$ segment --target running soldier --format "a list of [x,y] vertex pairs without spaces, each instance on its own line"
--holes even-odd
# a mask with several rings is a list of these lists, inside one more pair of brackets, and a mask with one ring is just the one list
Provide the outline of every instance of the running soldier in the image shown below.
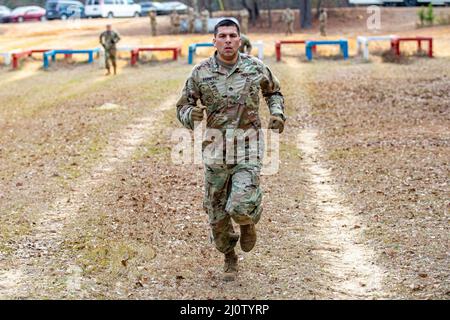
[[[281,93],[279,82],[269,68],[260,60],[245,54],[240,54],[238,50],[241,44],[239,25],[233,19],[224,19],[215,25],[213,42],[216,50],[213,56],[194,67],[187,80],[181,96],[177,103],[177,119],[187,128],[193,130],[204,119],[206,110],[206,137],[202,145],[205,168],[205,185],[204,208],[208,216],[211,229],[211,239],[219,251],[224,254],[224,281],[235,281],[238,269],[238,258],[234,249],[239,239],[241,248],[245,252],[251,251],[256,243],[257,237],[255,225],[260,219],[262,211],[262,192],[259,185],[263,151],[263,141],[259,111],[259,91],[263,95],[270,111],[269,128],[283,132],[285,123],[284,108],[284,99]],[[234,232],[233,221],[240,226],[240,235]],[[233,147],[237,144],[238,150],[235,154]],[[196,105],[200,99],[202,106]],[[242,134],[243,140],[237,137]],[[227,141],[225,145],[219,141]]]

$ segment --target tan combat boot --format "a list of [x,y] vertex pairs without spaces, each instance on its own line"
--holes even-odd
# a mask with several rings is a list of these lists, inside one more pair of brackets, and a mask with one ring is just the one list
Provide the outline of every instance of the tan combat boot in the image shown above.
[[240,229],[241,233],[240,240],[241,249],[245,252],[248,252],[252,250],[256,243],[256,238],[257,240],[255,225],[253,224],[250,224],[246,225],[240,225]]
[[229,282],[229,281],[233,281],[236,279],[238,268],[238,257],[235,253],[234,248],[233,250],[226,254],[225,253],[225,258],[224,271],[223,280]]

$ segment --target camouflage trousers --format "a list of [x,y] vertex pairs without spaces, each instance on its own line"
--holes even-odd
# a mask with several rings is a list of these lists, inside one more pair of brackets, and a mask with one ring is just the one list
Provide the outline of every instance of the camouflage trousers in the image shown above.
[[191,21],[190,19],[188,22],[188,33],[194,33],[195,29],[195,21],[193,20]]
[[117,52],[116,48],[113,48],[105,50],[105,65],[106,69],[110,69],[110,67],[109,60],[115,69],[116,65],[116,58]]
[[326,27],[325,23],[320,23],[320,32],[321,36],[326,36]]
[[178,34],[180,29],[180,25],[178,24],[174,24],[172,25],[171,26],[172,34]]
[[208,20],[202,20],[202,33],[207,34],[208,32]]
[[294,30],[294,22],[287,22],[286,29],[286,33],[287,35],[292,34],[293,34]]
[[223,253],[227,253],[235,247],[239,237],[234,232],[232,221],[240,225],[245,225],[258,222],[261,216],[262,208],[261,209],[262,193],[259,185],[260,181],[261,163],[239,163],[237,164],[225,164],[205,165],[205,187],[204,208],[209,217],[209,222],[211,226],[211,239],[219,251]]

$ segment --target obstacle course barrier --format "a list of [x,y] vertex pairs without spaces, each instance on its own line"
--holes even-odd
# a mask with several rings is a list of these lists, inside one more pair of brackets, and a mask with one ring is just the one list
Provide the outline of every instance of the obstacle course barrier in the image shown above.
[[258,52],[258,59],[263,60],[264,58],[264,42],[261,40],[259,40],[251,44],[256,48],[257,48]]
[[363,56],[365,60],[369,60],[369,54],[370,56],[369,50],[369,46],[370,42],[381,41],[386,41],[393,42],[391,41],[397,37],[393,35],[387,35],[385,36],[358,36],[357,39],[358,53],[362,53]]
[[189,45],[188,52],[188,64],[193,64],[193,60],[196,53],[197,48],[200,47],[214,47],[214,44],[212,43],[197,43]]
[[9,66],[11,64],[12,58],[12,54],[24,51],[21,49],[15,49],[8,52],[2,52],[0,53],[0,57],[3,57],[3,63],[4,65]]
[[349,54],[348,53],[348,40],[344,39],[339,39],[341,40],[323,40],[317,41],[313,40],[309,41],[306,41],[306,54],[308,61],[312,60],[313,56],[313,48],[314,46],[325,45],[339,45],[341,52],[342,53],[345,60],[348,59]]
[[[282,52],[281,51],[282,45],[293,44],[306,44],[307,41],[310,41],[308,40],[279,40],[275,42],[275,46],[276,58],[277,61],[281,61]],[[316,46],[313,46],[313,51],[316,52]]]
[[64,54],[67,58],[68,55],[79,54],[87,54],[88,56],[88,63],[92,63],[94,59],[94,54],[100,55],[100,48],[96,48],[92,49],[88,49],[68,50],[69,49],[61,50],[52,50],[44,52],[43,57],[43,66],[46,70],[49,66],[49,57],[51,57],[51,60],[54,61],[56,60],[56,55],[60,54]]
[[401,42],[417,42],[418,47],[419,51],[422,49],[422,42],[428,42],[428,55],[431,59],[433,56],[433,38],[431,37],[421,37],[417,36],[419,37],[397,37],[391,40],[391,47],[395,54],[395,55],[400,56],[400,46]]
[[[136,46],[130,45],[121,45],[123,46],[118,46],[116,49],[117,53],[122,52],[126,52],[128,55],[134,48],[135,50]],[[100,47],[98,64],[100,68],[104,68],[105,66],[105,51],[103,47]]]
[[181,55],[181,47],[177,46],[179,47],[144,47],[134,48],[131,52],[131,65],[136,65],[139,59],[139,53],[145,51],[172,51],[173,55],[173,60],[177,60],[179,55]]
[[[207,42],[209,43],[197,43],[189,45],[188,52],[188,64],[193,64],[194,57],[196,53],[197,48],[200,47],[214,47],[214,45],[215,44]],[[259,40],[251,44],[258,50],[257,56],[258,54],[258,59],[263,60],[264,58],[264,44],[262,40]]]
[[[21,59],[24,59],[31,56],[36,53],[45,53],[45,52],[53,50],[54,49],[30,49],[32,50],[28,50],[16,52],[12,54],[12,68],[14,69],[18,69],[19,65]],[[65,59],[71,58],[71,54],[65,54]]]

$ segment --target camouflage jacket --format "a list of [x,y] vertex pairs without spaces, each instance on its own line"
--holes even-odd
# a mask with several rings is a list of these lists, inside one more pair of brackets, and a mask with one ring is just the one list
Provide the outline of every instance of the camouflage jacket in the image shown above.
[[286,10],[283,14],[283,21],[287,23],[293,22],[295,19],[294,12],[291,10]]
[[104,46],[105,50],[113,49],[120,40],[120,36],[114,31],[105,31],[101,33],[100,38],[100,43]]
[[194,125],[191,118],[191,111],[199,99],[202,105],[206,107],[207,121],[207,128],[219,129],[223,132],[227,129],[246,129],[253,128],[258,129],[262,127],[259,116],[260,90],[265,99],[271,114],[280,116],[284,121],[284,100],[280,90],[279,82],[266,65],[256,58],[243,54],[239,54],[237,63],[229,72],[217,63],[216,52],[215,55],[195,66],[186,82],[180,98],[177,103],[177,118],[186,128],[193,129]]
[[239,49],[239,50],[241,53],[245,53],[250,54],[252,50],[252,45],[249,38],[243,34],[240,35],[241,39],[241,45]]

